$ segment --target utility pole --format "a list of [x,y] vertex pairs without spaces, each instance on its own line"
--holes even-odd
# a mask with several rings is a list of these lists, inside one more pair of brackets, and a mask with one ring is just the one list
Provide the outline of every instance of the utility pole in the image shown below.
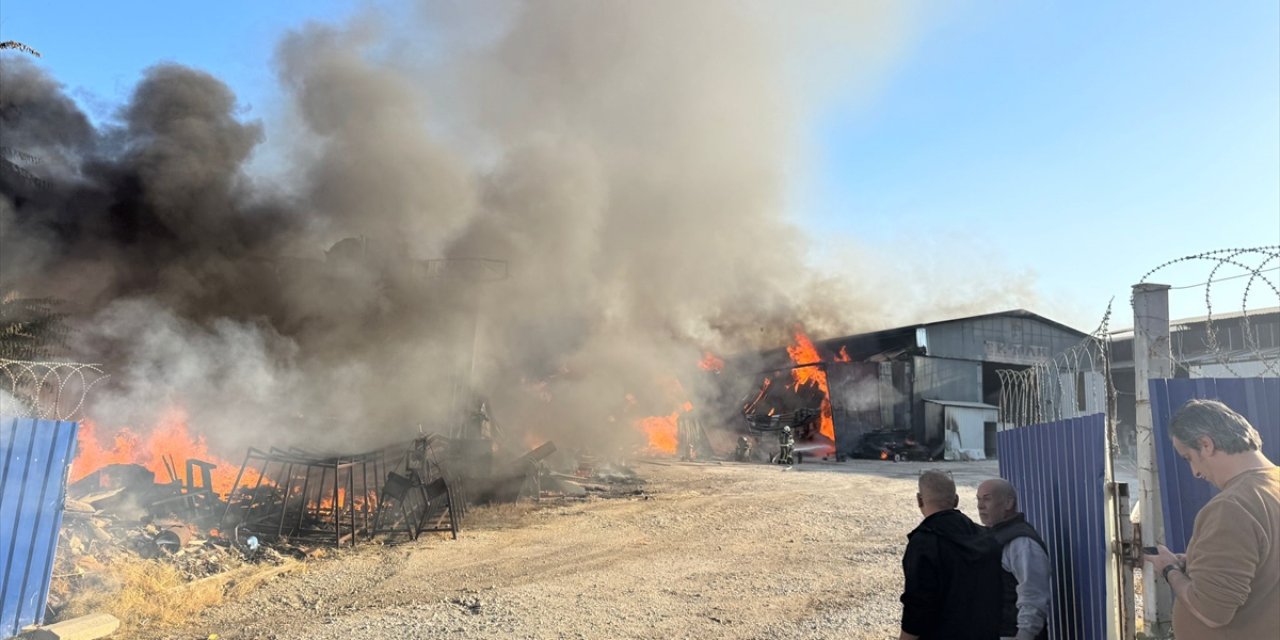
[[470,416],[476,409],[477,368],[483,339],[483,314],[484,296],[480,286],[486,283],[504,280],[509,277],[509,263],[505,260],[482,258],[449,258],[420,261],[417,268],[429,279],[445,279],[466,284],[467,297],[460,306],[470,309],[471,323],[470,352],[463,361],[461,352],[452,375],[453,382],[452,405],[450,420],[452,424],[450,432],[454,437],[465,437],[466,424]]
[[[1135,376],[1137,453],[1140,500],[1142,546],[1152,546],[1165,543],[1153,418],[1151,407],[1149,379],[1172,378],[1172,360],[1170,344],[1168,285],[1141,283],[1133,286],[1134,335],[1133,344]],[[1143,570],[1144,600],[1144,632],[1151,638],[1170,638],[1172,595],[1168,584],[1148,570]]]

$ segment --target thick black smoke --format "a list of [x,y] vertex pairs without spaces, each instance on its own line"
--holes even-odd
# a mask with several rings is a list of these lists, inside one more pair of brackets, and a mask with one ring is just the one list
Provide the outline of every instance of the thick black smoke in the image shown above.
[[124,297],[151,297],[182,316],[200,320],[221,317],[239,318],[257,311],[252,300],[253,260],[278,257],[280,245],[298,225],[299,217],[284,206],[261,201],[245,184],[242,166],[262,137],[260,125],[240,123],[234,116],[235,97],[225,85],[206,73],[171,65],[150,68],[115,125],[96,132],[56,84],[28,63],[8,57],[4,63],[4,144],[40,161],[32,170],[42,178],[36,184],[9,173],[4,176],[5,251],[0,260],[6,278],[66,299],[74,312],[91,311]]
[[[310,25],[284,37],[276,58],[286,115],[270,129],[238,116],[236,97],[221,81],[199,70],[167,65],[151,68],[111,123],[95,128],[54,80],[18,57],[3,58],[3,144],[40,160],[38,185],[11,173],[0,176],[0,268],[6,281],[28,293],[61,297],[78,322],[73,357],[105,363],[113,377],[91,394],[87,415],[107,424],[141,426],[177,405],[222,448],[265,440],[347,448],[405,437],[419,425],[440,431],[480,394],[507,429],[609,446],[636,437],[629,424],[642,415],[673,413],[686,399],[701,404],[714,387],[696,365],[704,351],[735,352],[784,343],[798,322],[820,335],[874,326],[880,303],[850,294],[849,281],[806,267],[807,243],[783,213],[797,106],[782,72],[781,42],[757,14],[730,3],[618,3],[426,3],[408,19],[365,15],[345,26]],[[878,33],[877,13],[862,12],[851,36]],[[280,166],[263,167],[254,154],[266,141]]]

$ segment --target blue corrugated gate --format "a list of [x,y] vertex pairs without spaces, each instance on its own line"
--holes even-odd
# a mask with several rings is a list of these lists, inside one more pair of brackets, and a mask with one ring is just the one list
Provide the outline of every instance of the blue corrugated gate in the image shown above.
[[0,638],[15,635],[25,626],[42,622],[63,511],[68,467],[75,453],[78,423],[0,417]]
[[1280,462],[1280,378],[1222,379],[1184,379],[1150,379],[1153,421],[1156,440],[1160,490],[1167,546],[1175,552],[1184,552],[1192,534],[1195,516],[1217,491],[1208,482],[1194,478],[1188,464],[1178,456],[1169,437],[1168,426],[1173,413],[1189,399],[1212,399],[1222,401],[1250,421],[1262,437],[1264,454],[1273,462]]
[[1016,487],[1021,509],[1046,542],[1055,569],[1054,604],[1049,626],[1050,636],[1056,640],[1097,640],[1106,637],[1106,578],[1107,546],[1104,519],[1106,443],[1104,415],[1096,415],[1006,430],[998,433],[1000,475]]

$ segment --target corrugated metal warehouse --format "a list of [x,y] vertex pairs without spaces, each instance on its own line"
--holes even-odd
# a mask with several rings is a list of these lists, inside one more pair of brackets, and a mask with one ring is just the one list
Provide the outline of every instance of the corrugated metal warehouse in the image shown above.
[[[851,455],[865,433],[893,430],[905,431],[931,450],[939,449],[949,438],[958,439],[946,448],[959,453],[959,457],[976,458],[994,455],[1000,385],[998,369],[1020,370],[1048,360],[1080,343],[1088,334],[1026,310],[1021,309],[907,326],[814,342],[823,358],[830,389],[837,455]],[[785,369],[790,363],[785,348],[764,353],[754,362],[758,369]],[[850,361],[844,362],[828,355],[846,353]]]

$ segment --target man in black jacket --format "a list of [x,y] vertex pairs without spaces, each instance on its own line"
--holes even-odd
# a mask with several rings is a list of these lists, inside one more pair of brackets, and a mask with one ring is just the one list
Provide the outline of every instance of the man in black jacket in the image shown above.
[[924,519],[909,535],[903,562],[905,582],[901,601],[903,605],[900,640],[996,640],[999,636],[1002,588],[999,545],[990,536],[957,509],[958,499],[954,482],[948,473],[930,470],[920,474],[917,501]]

